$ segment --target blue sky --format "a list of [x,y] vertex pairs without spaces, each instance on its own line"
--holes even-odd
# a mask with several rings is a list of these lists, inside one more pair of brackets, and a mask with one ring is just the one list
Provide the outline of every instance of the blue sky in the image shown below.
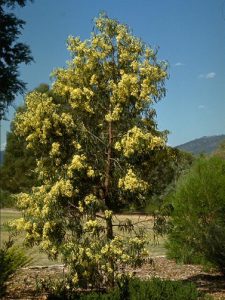
[[[33,4],[29,3],[23,8],[15,8],[16,15],[27,22],[20,40],[30,45],[35,62],[27,66],[20,66],[20,76],[27,84],[27,89],[31,90],[43,82],[51,84],[50,74],[55,68],[64,66],[69,57],[66,47],[66,40],[69,35],[79,36],[83,39],[89,38],[93,27],[93,20],[100,11],[105,11],[109,17],[118,19],[121,23],[125,23],[133,29],[133,33],[154,48],[159,48],[158,58],[169,62],[169,72],[170,76],[166,83],[167,96],[155,105],[157,113],[157,122],[160,130],[169,129],[168,143],[173,146],[180,144],[199,137],[225,133],[225,0],[219,0],[84,0],[34,0]],[[10,121],[3,121],[1,125],[1,149],[6,144],[6,133],[10,127]],[[24,101],[20,95],[15,102],[16,107]],[[13,111],[11,108],[7,118],[12,119]]]

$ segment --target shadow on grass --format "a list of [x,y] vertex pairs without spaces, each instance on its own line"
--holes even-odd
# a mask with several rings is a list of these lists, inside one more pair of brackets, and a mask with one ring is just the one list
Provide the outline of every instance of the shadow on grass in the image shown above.
[[192,282],[196,284],[197,288],[205,293],[211,293],[209,294],[219,293],[223,293],[225,296],[225,276],[221,274],[197,274],[199,275],[192,276],[185,280],[184,281],[188,282]]

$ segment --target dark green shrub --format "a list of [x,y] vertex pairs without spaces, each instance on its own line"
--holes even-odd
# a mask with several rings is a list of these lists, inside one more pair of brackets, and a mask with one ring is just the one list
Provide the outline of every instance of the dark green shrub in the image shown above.
[[207,158],[202,157],[194,164],[190,171],[179,180],[174,193],[171,198],[172,200],[173,210],[171,218],[171,230],[168,237],[167,249],[169,257],[185,263],[202,263],[204,264],[208,262],[219,267],[221,271],[225,274],[225,188],[225,161],[217,157]]
[[150,300],[191,300],[198,299],[200,295],[196,288],[194,284],[190,283],[184,283],[180,281],[175,281],[163,280],[156,278],[146,281],[142,281],[137,279],[131,280],[129,287],[130,296],[129,300],[145,300],[143,299]]
[[26,265],[31,261],[27,258],[22,249],[15,246],[13,246],[11,241],[10,241],[3,246],[5,247],[0,248],[0,296],[4,295],[6,287],[5,285],[10,276],[15,273],[18,269]]
[[[57,292],[49,294],[48,299],[68,299],[73,300],[77,299],[82,300],[190,300],[205,299],[203,295],[198,292],[194,284],[190,283],[184,283],[180,281],[171,281],[167,280],[165,281],[156,278],[151,280],[141,280],[136,278],[128,281],[124,284],[119,284],[120,287],[118,287],[108,292],[91,292],[85,293],[84,291],[80,292],[76,291],[72,292],[67,291],[67,294],[65,294],[65,288],[63,293],[61,294]],[[55,291],[55,285],[54,288]]]
[[15,202],[16,202],[14,197],[12,196],[10,192],[6,191],[5,191],[0,188],[0,208],[11,208],[16,206]]

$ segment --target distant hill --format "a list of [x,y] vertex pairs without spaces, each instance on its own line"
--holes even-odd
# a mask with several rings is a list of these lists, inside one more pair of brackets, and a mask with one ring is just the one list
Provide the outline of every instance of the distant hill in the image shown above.
[[2,149],[0,152],[0,166],[3,162],[4,154],[4,151]]
[[200,153],[210,154],[214,151],[216,150],[216,149],[223,140],[225,140],[225,135],[214,135],[216,136],[211,136],[207,137],[205,136],[198,139],[193,140],[178,146],[176,146],[176,148],[189,152],[195,155],[202,154]]

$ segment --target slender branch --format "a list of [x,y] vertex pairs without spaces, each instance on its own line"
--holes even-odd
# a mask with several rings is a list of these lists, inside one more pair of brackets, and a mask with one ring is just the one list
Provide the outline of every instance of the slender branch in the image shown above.
[[88,133],[93,137],[100,142],[105,146],[106,146],[106,145],[102,139],[101,139],[90,131],[85,127],[85,129],[87,132]]
[[120,164],[118,160],[114,158],[111,158],[111,160],[117,163],[118,166],[122,171],[123,169]]

